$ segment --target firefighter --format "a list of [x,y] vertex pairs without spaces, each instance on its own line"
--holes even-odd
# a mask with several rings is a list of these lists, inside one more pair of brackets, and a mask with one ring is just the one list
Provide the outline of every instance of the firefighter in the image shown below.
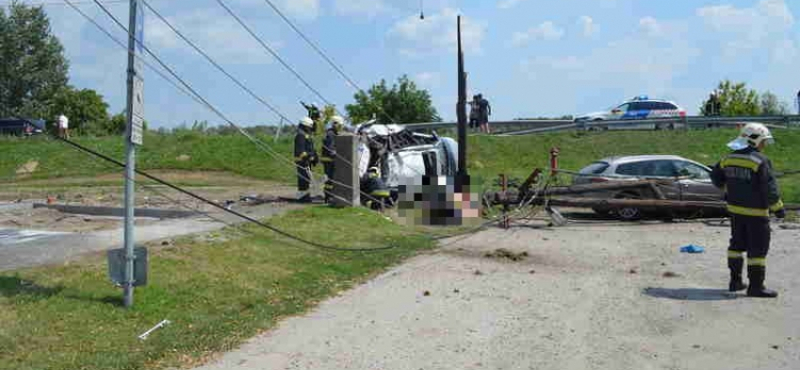
[[297,200],[301,202],[311,202],[311,196],[309,191],[311,176],[310,166],[317,166],[318,160],[311,135],[314,122],[310,117],[303,117],[299,123],[294,145],[295,162],[297,169],[297,179],[298,189]]
[[331,125],[326,132],[326,134],[323,143],[321,159],[327,179],[324,186],[325,196],[325,202],[329,203],[334,188],[333,181],[335,170],[335,158],[337,155],[335,144],[335,137],[339,135],[344,125],[344,119],[340,116],[336,115],[331,118]]
[[368,195],[364,197],[366,206],[372,209],[381,209],[383,205],[389,203],[391,197],[391,193],[382,178],[378,167],[370,167],[361,182],[361,191]]
[[[727,206],[731,220],[732,234],[728,251],[728,264],[731,276],[729,286],[731,292],[747,289],[747,296],[774,298],[778,293],[765,287],[764,282],[766,270],[766,257],[769,249],[770,239],[769,215],[772,211],[777,218],[785,218],[785,212],[770,160],[762,153],[766,145],[775,143],[768,128],[762,124],[751,123],[743,127],[738,138],[728,144],[733,151],[713,167],[712,180],[715,186],[725,189]],[[749,281],[749,287],[742,281],[742,272],[745,252],[747,256],[747,270]]]

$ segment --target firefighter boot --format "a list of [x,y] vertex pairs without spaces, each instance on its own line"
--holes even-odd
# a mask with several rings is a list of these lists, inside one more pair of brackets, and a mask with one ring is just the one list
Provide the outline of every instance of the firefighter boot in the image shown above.
[[728,258],[728,266],[730,270],[730,274],[729,291],[734,292],[743,290],[747,289],[748,285],[743,282],[742,275],[744,260],[743,258]]
[[763,298],[774,298],[778,296],[777,292],[766,288],[764,285],[765,273],[765,266],[748,266],[748,277],[750,281],[750,285],[747,290],[747,296]]

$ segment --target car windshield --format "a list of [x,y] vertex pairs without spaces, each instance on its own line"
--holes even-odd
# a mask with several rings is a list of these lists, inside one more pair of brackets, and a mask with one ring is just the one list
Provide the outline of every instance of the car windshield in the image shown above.
[[599,174],[606,170],[609,166],[609,164],[605,162],[599,161],[600,162],[595,162],[585,167],[578,172],[581,174]]

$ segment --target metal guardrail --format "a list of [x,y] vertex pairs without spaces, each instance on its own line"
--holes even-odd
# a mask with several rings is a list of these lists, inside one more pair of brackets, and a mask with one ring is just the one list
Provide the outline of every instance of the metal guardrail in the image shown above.
[[[665,129],[679,128],[694,127],[707,127],[732,126],[742,123],[758,122],[767,124],[767,126],[777,128],[785,128],[795,125],[800,125],[800,115],[787,115],[785,116],[750,116],[728,117],[712,117],[700,116],[665,118],[597,121],[585,121],[577,122],[570,120],[519,120],[490,122],[490,126],[494,128],[508,126],[530,126],[530,128],[512,132],[501,133],[500,135],[518,135],[559,131],[574,129],[590,129],[594,127],[603,128],[611,127],[618,128],[653,125],[654,128],[658,127]],[[406,124],[405,127],[410,130],[443,129],[456,127],[457,122],[437,122],[433,123],[426,123]]]

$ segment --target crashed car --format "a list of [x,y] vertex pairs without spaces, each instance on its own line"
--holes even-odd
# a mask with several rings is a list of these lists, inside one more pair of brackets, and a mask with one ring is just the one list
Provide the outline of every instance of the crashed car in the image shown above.
[[456,176],[457,170],[458,143],[451,138],[414,132],[407,130],[401,125],[391,124],[381,124],[371,121],[355,127],[355,133],[361,137],[358,149],[359,160],[358,164],[359,176],[364,177],[370,167],[376,167],[380,169],[381,178],[396,198],[397,188],[412,178],[426,176]]
[[[659,187],[667,200],[700,201],[723,201],[724,194],[722,190],[715,187],[711,181],[711,169],[707,166],[679,156],[669,155],[638,155],[605,158],[592,163],[580,170],[572,182],[577,185],[593,183],[650,179],[655,180],[663,180],[666,185]],[[599,192],[586,195],[595,198],[624,199],[653,199],[655,195],[650,192],[637,190],[622,190],[609,192]],[[614,209],[613,214],[624,220],[636,220],[648,216],[640,209],[633,207]],[[593,210],[600,214],[610,214],[612,209],[597,208]],[[700,216],[712,216],[710,215],[696,215]]]

